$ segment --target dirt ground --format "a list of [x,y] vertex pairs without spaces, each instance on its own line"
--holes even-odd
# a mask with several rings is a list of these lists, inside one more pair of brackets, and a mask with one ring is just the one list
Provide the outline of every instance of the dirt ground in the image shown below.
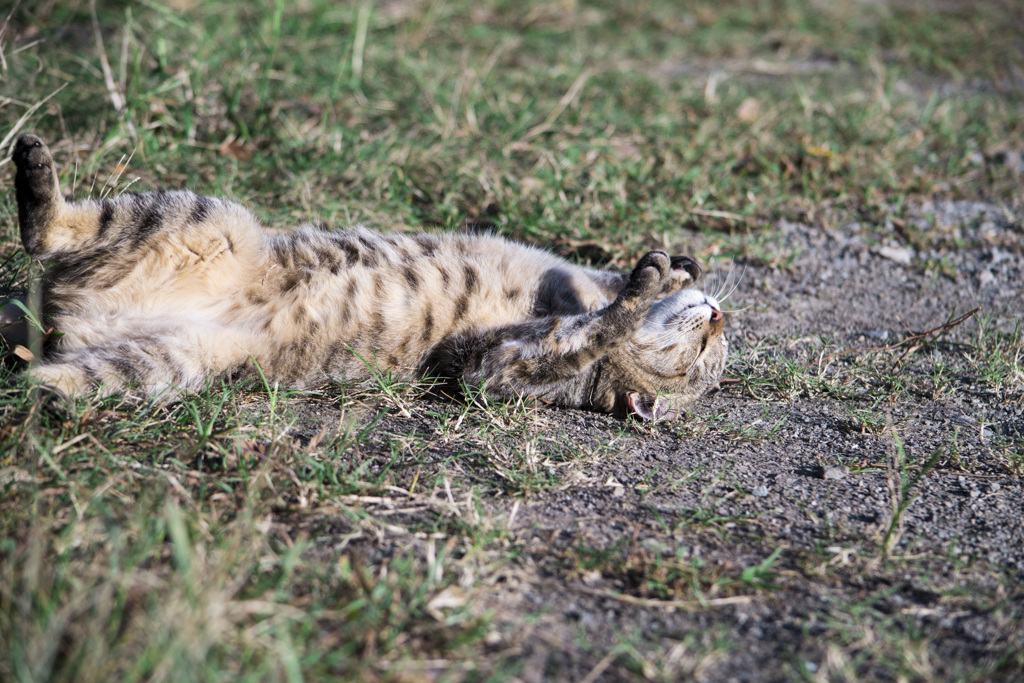
[[[507,530],[504,551],[513,557],[500,571],[464,580],[477,612],[495,615],[488,644],[521,667],[519,678],[529,681],[692,677],[697,680],[888,679],[901,670],[927,678],[973,678],[982,670],[998,679],[1019,676],[1024,638],[1024,491],[1020,457],[1024,426],[1020,364],[999,382],[985,381],[978,321],[994,336],[1012,334],[1024,311],[1021,222],[994,206],[963,202],[923,206],[887,231],[854,223],[829,229],[794,223],[779,226],[782,239],[765,249],[764,258],[739,264],[744,274],[730,302],[738,311],[728,323],[734,353],[725,387],[678,424],[638,425],[579,411],[531,410],[532,428],[476,445],[437,436],[437,413],[459,414],[459,407],[429,403],[415,406],[410,417],[387,417],[355,457],[387,460],[404,443],[430,443],[394,480],[403,487],[430,472],[452,486],[432,493],[432,505],[402,510],[366,502],[366,512],[402,519],[474,515]],[[317,521],[318,546],[333,555],[341,548],[375,558],[424,539],[372,537],[340,518]],[[912,349],[872,350],[936,328],[979,306],[978,315]],[[299,436],[311,437],[332,415],[314,404],[300,409]],[[536,476],[510,494],[502,464]],[[482,487],[495,495],[466,499],[466,490]]]

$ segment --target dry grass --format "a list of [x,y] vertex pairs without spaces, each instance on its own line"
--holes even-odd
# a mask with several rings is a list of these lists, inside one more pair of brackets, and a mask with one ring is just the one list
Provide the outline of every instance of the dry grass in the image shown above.
[[[1001,330],[982,313],[974,342],[959,341],[957,363],[921,372],[923,352],[946,348],[930,336],[915,338],[920,351],[897,366],[903,347],[848,354],[825,341],[806,354],[789,339],[740,340],[730,373],[764,406],[764,422],[734,426],[701,414],[673,428],[601,422],[602,436],[524,405],[456,406],[425,402],[416,387],[388,385],[303,400],[265,387],[219,387],[170,407],[85,399],[59,414],[31,402],[14,372],[4,369],[0,413],[0,678],[7,680],[506,680],[556,674],[579,680],[700,678],[737,656],[732,622],[714,621],[700,632],[675,632],[656,619],[779,602],[815,581],[864,588],[860,600],[845,596],[801,646],[773,675],[796,678],[925,680],[952,671],[910,616],[868,608],[903,569],[884,564],[926,462],[896,458],[891,533],[850,548],[775,552],[752,512],[722,512],[741,497],[712,480],[685,509],[590,532],[586,517],[541,540],[521,528],[531,502],[547,495],[553,515],[577,495],[658,497],[705,476],[656,462],[637,486],[591,473],[645,444],[712,433],[736,443],[770,442],[791,425],[770,406],[799,397],[848,399],[866,385],[869,401],[850,408],[850,432],[884,431],[886,401],[940,392],[951,373],[1019,403],[1023,394],[1020,332]],[[880,238],[895,230],[909,243],[925,239],[902,220],[906,207],[932,196],[989,201],[1020,212],[1024,119],[1021,113],[1022,27],[1016,4],[745,2],[544,3],[391,1],[382,3],[72,2],[21,3],[0,20],[0,149],[29,129],[52,141],[64,182],[77,196],[181,185],[247,202],[275,230],[316,218],[396,229],[487,227],[595,263],[624,267],[649,247],[698,244],[700,258],[789,267],[774,227],[783,218],[831,228],[857,218]],[[957,662],[963,680],[1021,671],[1011,572],[992,568],[997,586],[977,600],[998,608],[1004,657]],[[19,251],[13,195],[0,199],[0,290],[22,287],[39,273]],[[561,605],[636,618],[632,632],[604,628],[600,644],[522,596],[557,596]],[[1020,445],[999,443],[1005,468],[1021,477]],[[956,603],[956,581],[938,582],[942,605]],[[739,558],[718,559],[741,538],[751,540]]]

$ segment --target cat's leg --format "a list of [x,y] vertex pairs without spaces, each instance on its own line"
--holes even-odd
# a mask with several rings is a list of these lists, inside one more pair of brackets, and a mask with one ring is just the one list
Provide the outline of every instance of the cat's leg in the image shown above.
[[526,396],[543,396],[567,381],[577,378],[592,364],[632,338],[660,293],[671,272],[671,259],[664,251],[652,251],[642,258],[613,302],[602,310],[582,314],[547,317],[487,331],[480,335],[452,339],[439,346],[424,363],[425,372],[443,377],[462,377],[469,385],[485,385],[488,394],[503,397]]
[[52,155],[41,139],[33,135],[22,135],[16,143],[12,158],[16,167],[15,190],[22,241],[29,254],[38,257],[48,250],[48,234],[51,228],[57,224],[65,203],[60,191],[58,178]]
[[76,349],[55,355],[54,359],[29,368],[28,377],[30,383],[43,386],[69,397],[95,390],[100,396],[131,390],[148,397],[174,398],[178,393],[189,393],[202,390],[209,380],[252,369],[252,353],[258,352],[259,345],[249,332],[236,328],[192,321],[183,321],[172,331],[159,331],[122,337],[105,344]]
[[[199,260],[208,260],[225,249],[224,243],[245,242],[252,232],[260,232],[255,220],[242,208],[231,203],[194,195],[188,191],[131,193],[101,200],[87,199],[75,202],[66,202],[61,192],[53,156],[41,139],[33,135],[23,135],[16,143],[12,158],[16,167],[15,186],[22,242],[29,254],[44,261],[60,255],[65,268],[94,274],[98,263],[109,262],[107,249],[122,256],[134,256],[137,249],[148,240],[160,241],[167,233],[181,233],[186,228],[192,228],[187,236],[182,236],[182,254],[192,251]],[[67,258],[69,254],[77,254],[99,246],[103,247],[97,252],[84,255],[85,261],[71,265]],[[206,226],[206,230],[197,230],[196,226]]]

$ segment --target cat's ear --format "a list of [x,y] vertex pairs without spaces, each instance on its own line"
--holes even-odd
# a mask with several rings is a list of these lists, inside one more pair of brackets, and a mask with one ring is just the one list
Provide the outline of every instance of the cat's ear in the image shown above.
[[664,398],[652,395],[643,395],[638,392],[627,392],[627,399],[631,413],[645,420],[675,420],[680,412],[671,410],[668,401]]

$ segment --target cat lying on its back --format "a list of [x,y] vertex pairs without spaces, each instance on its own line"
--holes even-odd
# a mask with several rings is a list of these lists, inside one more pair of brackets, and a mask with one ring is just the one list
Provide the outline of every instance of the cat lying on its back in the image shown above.
[[726,359],[722,312],[716,299],[689,287],[701,272],[694,260],[652,250],[629,275],[585,269],[543,251],[494,237],[451,234],[382,235],[362,228],[334,232],[306,226],[288,235],[269,236],[247,210],[235,203],[185,192],[151,192],[70,203],[62,198],[51,153],[40,139],[27,134],[17,141],[13,156],[21,238],[27,252],[47,265],[42,287],[47,323],[62,334],[58,348],[29,372],[32,380],[70,395],[96,388],[107,394],[130,388],[152,395],[201,390],[211,378],[253,375],[257,365],[269,381],[297,388],[370,377],[370,367],[406,379],[429,375],[482,387],[492,397],[536,397],[562,406],[662,418],[670,406],[692,402],[717,384]]

